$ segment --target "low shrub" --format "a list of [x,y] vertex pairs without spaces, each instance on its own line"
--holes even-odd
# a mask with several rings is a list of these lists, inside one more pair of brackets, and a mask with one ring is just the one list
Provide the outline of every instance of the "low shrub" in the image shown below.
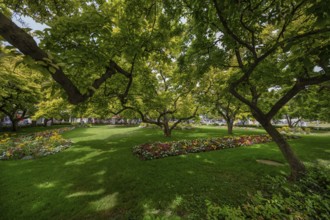
[[311,129],[307,127],[305,128],[304,129],[304,130],[306,134],[310,134],[311,133]]
[[65,139],[59,134],[72,129],[75,127],[66,128],[54,129],[41,132],[37,132],[33,134],[29,135],[22,135],[20,136],[5,134],[0,137],[0,160],[21,159],[30,159],[45,156],[59,152],[69,147],[71,144],[70,140]]
[[[187,124],[184,123],[176,125],[175,130],[184,130],[193,129],[193,126],[191,124]],[[160,129],[160,127],[158,125],[146,123],[140,123],[139,127],[142,128]],[[169,124],[169,128],[170,127],[175,123],[170,122]]]
[[154,124],[144,123],[140,123],[139,127],[144,128],[146,128],[159,129],[160,127]]
[[73,125],[76,127],[81,128],[89,128],[93,126],[91,123],[77,123]]
[[306,177],[293,184],[288,183],[286,177],[268,177],[267,182],[267,189],[265,193],[257,192],[255,195],[251,196],[248,202],[238,207],[224,206],[219,206],[208,201],[206,202],[207,208],[207,219],[320,219],[327,219],[330,215],[330,187],[330,178],[323,169],[317,168],[313,168]]

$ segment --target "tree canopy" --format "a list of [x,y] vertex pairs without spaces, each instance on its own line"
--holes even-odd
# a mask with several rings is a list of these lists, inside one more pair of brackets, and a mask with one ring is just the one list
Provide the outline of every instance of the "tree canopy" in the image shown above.
[[[63,1],[28,1],[4,0],[0,5],[0,34],[7,45],[10,44],[24,55],[24,64],[41,72],[50,77],[62,88],[63,94],[73,105],[93,100],[113,112],[122,108],[132,110],[145,121],[153,122],[166,127],[160,119],[168,121],[167,115],[180,121],[196,113],[197,105],[195,101],[204,91],[208,75],[212,70],[217,83],[212,84],[210,101],[223,110],[223,100],[235,103],[234,108],[248,107],[252,115],[270,135],[277,144],[291,166],[291,179],[297,179],[305,173],[305,167],[293,152],[285,139],[276,129],[271,122],[281,111],[298,101],[301,94],[308,90],[311,98],[314,90],[320,92],[320,102],[315,102],[312,106],[324,106],[319,109],[327,109],[328,103],[321,97],[327,97],[330,78],[329,68],[330,32],[329,6],[324,1],[312,0],[265,1],[261,0],[242,1],[216,0],[199,1],[191,0],[155,0],[109,1],[101,0]],[[48,28],[41,31],[32,31],[18,26],[11,19],[12,14],[29,16],[37,21],[47,24]],[[327,110],[321,111],[316,118],[328,118]],[[40,38],[40,43],[36,42],[32,36]],[[89,104],[83,104],[87,108]]]

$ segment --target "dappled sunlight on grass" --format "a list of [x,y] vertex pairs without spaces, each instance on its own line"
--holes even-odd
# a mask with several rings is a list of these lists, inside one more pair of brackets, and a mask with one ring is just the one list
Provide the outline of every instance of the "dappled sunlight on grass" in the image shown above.
[[[281,167],[269,166],[257,163],[256,159],[264,159],[278,161],[284,164],[285,160],[274,143],[260,144],[246,147],[171,157],[159,160],[141,161],[132,154],[133,146],[147,142],[166,141],[198,138],[226,136],[226,130],[215,127],[181,131],[173,131],[173,138],[165,138],[160,130],[101,126],[89,128],[78,128],[63,135],[74,142],[73,147],[58,154],[36,160],[26,161],[0,161],[0,188],[2,192],[0,199],[1,219],[181,219],[189,219],[190,214],[197,212],[206,214],[202,208],[206,199],[217,203],[235,205],[241,204],[247,197],[247,192],[252,194],[260,189],[260,179],[266,175],[278,175],[282,172],[288,174],[288,166]],[[329,164],[329,137],[306,137],[291,141],[294,150],[305,163],[316,163]],[[252,134],[253,130],[236,130],[245,134]]]
[[106,170],[101,170],[101,171],[94,173],[93,176],[101,176],[105,174],[106,174]]
[[183,200],[184,199],[180,196],[176,195],[176,197],[170,202],[168,206],[163,208],[164,209],[155,208],[155,204],[154,206],[151,201],[147,202],[148,203],[143,204],[144,213],[143,215],[144,219],[180,219],[175,213],[176,209],[182,204]]
[[43,183],[37,184],[37,187],[43,189],[52,188],[56,186],[56,183],[54,182],[47,182]]
[[330,160],[321,159],[317,159],[317,163],[323,167],[327,167],[325,168],[330,169]]
[[34,201],[31,207],[32,210],[37,210],[45,206],[45,202],[41,201]]
[[117,198],[119,193],[117,192],[116,192],[109,195],[107,195],[103,197],[102,198],[95,201],[90,202],[90,206],[96,211],[101,211],[108,210],[116,206],[117,202]]
[[105,189],[100,189],[98,190],[89,192],[87,191],[82,191],[76,192],[66,196],[66,198],[70,198],[84,196],[100,195],[104,193],[105,193]]
[[94,160],[94,156],[95,157],[106,154],[117,151],[113,149],[113,150],[105,152],[99,151],[90,151],[90,153],[88,153],[84,156],[72,161],[68,161],[64,164],[67,165],[81,165]]
[[203,159],[203,162],[211,164],[215,164],[215,162],[207,159]]

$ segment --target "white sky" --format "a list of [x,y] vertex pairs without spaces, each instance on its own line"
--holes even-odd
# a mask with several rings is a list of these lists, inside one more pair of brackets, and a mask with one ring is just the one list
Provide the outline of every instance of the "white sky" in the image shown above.
[[[13,16],[12,21],[17,25],[20,27],[25,28],[29,28],[35,31],[36,30],[42,30],[48,27],[47,25],[35,22],[31,17],[23,16],[19,16],[15,15],[17,16]],[[40,41],[37,37],[33,36],[34,39],[38,44]]]
[[[13,20],[18,26],[26,28],[27,27],[32,29],[33,30],[42,30],[47,27],[47,25],[38,23],[34,21],[31,17],[23,16],[13,16]],[[22,20],[24,23],[23,25],[21,22]]]

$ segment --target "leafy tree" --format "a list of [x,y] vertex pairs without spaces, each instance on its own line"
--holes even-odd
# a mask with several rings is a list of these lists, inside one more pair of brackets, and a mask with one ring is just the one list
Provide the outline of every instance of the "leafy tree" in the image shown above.
[[233,134],[233,129],[234,123],[237,118],[239,114],[244,113],[244,107],[243,103],[239,102],[233,95],[229,93],[229,88],[228,81],[231,74],[231,70],[227,70],[220,74],[218,69],[211,68],[211,70],[205,75],[203,80],[201,80],[201,84],[208,84],[201,86],[206,86],[206,90],[205,94],[201,95],[201,103],[202,103],[210,107],[212,111],[217,113],[219,115],[226,121],[228,134]]
[[[46,1],[42,4],[36,4],[29,1],[23,1],[21,5],[17,6],[17,1],[6,1],[8,7],[18,13],[31,16],[39,21],[46,22],[50,28],[36,33],[41,39],[41,44],[37,45],[31,35],[15,24],[4,14],[0,12],[0,35],[9,43],[28,56],[27,60],[31,65],[35,64],[41,70],[48,73],[65,91],[70,103],[77,104],[86,100],[93,95],[98,88],[108,80],[113,84],[120,84],[128,89],[131,84],[133,66],[143,55],[145,51],[152,50],[156,43],[153,36],[161,36],[154,27],[156,18],[161,16],[161,4],[156,1],[147,1],[135,0],[133,1],[75,1],[66,6],[66,1]],[[118,77],[112,77],[115,75],[120,75],[127,80],[117,81]]]
[[298,126],[300,122],[304,119],[309,119],[311,115],[311,105],[313,101],[312,101],[308,95],[307,95],[303,93],[308,93],[306,92],[302,92],[295,97],[291,100],[279,111],[278,115],[283,118],[283,117],[286,119],[287,123],[290,128]]
[[329,98],[328,98],[330,94],[329,83],[316,87],[309,87],[304,91],[300,94],[299,94],[287,104],[284,109],[286,114],[285,116],[289,119],[294,118],[309,120],[319,120],[327,122],[330,118],[330,114],[329,109],[330,105]]
[[135,82],[129,95],[126,103],[122,103],[123,110],[130,110],[139,115],[143,122],[158,125],[163,131],[165,136],[170,137],[173,129],[181,122],[186,121],[195,117],[198,109],[193,92],[194,86],[193,82],[187,80],[177,73],[175,58],[172,57],[165,51],[151,55],[152,59],[149,60],[145,70],[135,77]]
[[327,85],[321,86],[316,89],[316,92],[314,92],[314,96],[310,99],[314,101],[313,102],[311,105],[310,116],[309,118],[313,120],[319,120],[327,122],[330,122],[330,110],[329,112],[330,106],[330,101],[329,97],[330,93],[330,86],[328,83]]
[[[250,108],[252,114],[272,137],[279,147],[291,168],[291,179],[295,180],[303,176],[306,170],[303,164],[294,153],[287,142],[271,123],[272,118],[278,113],[280,109],[296,95],[308,86],[320,84],[330,80],[328,60],[329,54],[329,11],[323,1],[237,1],[223,1],[213,0],[208,2],[184,1],[180,4],[172,1],[166,1],[176,5],[171,10],[182,12],[186,9],[186,16],[193,32],[187,39],[190,46],[185,55],[190,55],[190,62],[203,63],[201,69],[205,69],[211,65],[219,67],[232,66],[231,57],[235,55],[237,69],[230,82],[230,93]],[[280,90],[277,100],[272,103],[265,103],[270,89],[275,87]],[[319,72],[313,71],[315,66],[319,66],[323,70]]]
[[44,126],[46,126],[48,121],[52,120],[53,118],[58,119],[69,119],[71,115],[72,108],[69,104],[68,102],[61,98],[55,98],[53,97],[50,99],[39,102],[36,106],[37,111],[34,114],[33,118],[36,119],[40,118],[44,118]]
[[[7,51],[3,50],[0,55],[0,83],[1,81],[0,90],[0,112],[9,117],[12,123],[12,130],[17,132],[17,126],[19,121],[26,118],[34,112],[35,108],[35,104],[37,104],[41,96],[39,78],[40,80],[40,74],[22,65],[16,66],[16,63],[19,58],[10,56],[8,55]],[[29,72],[29,75],[25,74]]]

